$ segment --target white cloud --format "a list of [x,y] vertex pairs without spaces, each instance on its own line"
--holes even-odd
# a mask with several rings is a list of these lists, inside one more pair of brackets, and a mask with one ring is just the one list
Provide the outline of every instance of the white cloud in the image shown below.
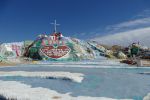
[[97,37],[91,40],[95,40],[99,42],[104,44],[115,45],[115,44],[120,45],[128,46],[130,44],[134,42],[139,42],[143,45],[149,46],[150,48],[150,9],[147,9],[142,12],[141,12],[135,16],[134,15],[134,19],[128,21],[113,25],[108,26],[105,28],[107,35],[106,35],[102,37]]
[[150,15],[150,9],[146,9],[144,10],[135,16],[135,17],[142,18],[149,17]]
[[106,29],[108,31],[112,33],[115,32],[127,31],[127,30],[140,28],[148,26],[150,26],[150,9],[146,9],[144,10],[129,20],[118,24],[112,25],[107,26]]
[[117,44],[118,45],[122,45],[127,46],[132,43],[135,42],[139,42],[143,45],[149,46],[150,48],[150,27],[146,27],[148,28],[143,28],[131,30],[123,32],[121,32],[109,35],[103,37],[99,37],[91,40],[94,40],[104,44],[113,45]]
[[106,30],[117,31],[115,30],[120,30],[126,28],[130,28],[134,27],[134,28],[139,26],[140,27],[148,25],[150,25],[150,17],[145,18],[137,19],[125,22],[118,24],[106,27]]

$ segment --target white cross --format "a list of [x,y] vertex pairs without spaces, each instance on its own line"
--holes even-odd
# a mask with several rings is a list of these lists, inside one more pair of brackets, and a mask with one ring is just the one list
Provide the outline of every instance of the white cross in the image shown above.
[[54,32],[57,33],[57,26],[61,25],[59,24],[57,24],[56,19],[54,23],[50,23],[54,25]]

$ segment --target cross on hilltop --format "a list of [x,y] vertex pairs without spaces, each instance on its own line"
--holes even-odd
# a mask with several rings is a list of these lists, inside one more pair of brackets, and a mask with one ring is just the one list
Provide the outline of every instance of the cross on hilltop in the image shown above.
[[54,25],[54,32],[57,33],[57,26],[61,25],[59,23],[58,25],[55,19],[54,23],[50,23]]

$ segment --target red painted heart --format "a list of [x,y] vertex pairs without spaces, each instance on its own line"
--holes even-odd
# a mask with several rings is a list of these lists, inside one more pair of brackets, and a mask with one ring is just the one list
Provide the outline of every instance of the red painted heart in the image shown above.
[[48,57],[51,58],[56,58],[54,59],[59,58],[60,58],[66,55],[70,52],[71,49],[67,46],[59,46],[56,48],[55,48],[52,46],[45,46],[42,48],[41,49],[42,54],[43,54]]

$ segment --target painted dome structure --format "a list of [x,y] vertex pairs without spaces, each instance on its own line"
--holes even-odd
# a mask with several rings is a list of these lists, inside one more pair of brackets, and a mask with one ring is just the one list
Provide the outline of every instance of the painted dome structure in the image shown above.
[[[31,58],[35,60],[39,60],[54,61],[74,61],[83,60],[92,59],[96,58],[97,54],[99,57],[101,52],[102,53],[101,49],[97,48],[96,50],[94,45],[92,45],[93,43],[88,42],[80,40],[75,38],[67,37],[63,36],[63,34],[59,32],[57,32],[56,28],[57,24],[55,19],[55,22],[51,24],[54,24],[54,33],[53,33],[50,35],[43,34],[39,35],[35,41],[30,44],[27,48],[25,48],[24,56]],[[92,47],[94,46],[94,48]],[[97,44],[96,45],[97,47]]]

